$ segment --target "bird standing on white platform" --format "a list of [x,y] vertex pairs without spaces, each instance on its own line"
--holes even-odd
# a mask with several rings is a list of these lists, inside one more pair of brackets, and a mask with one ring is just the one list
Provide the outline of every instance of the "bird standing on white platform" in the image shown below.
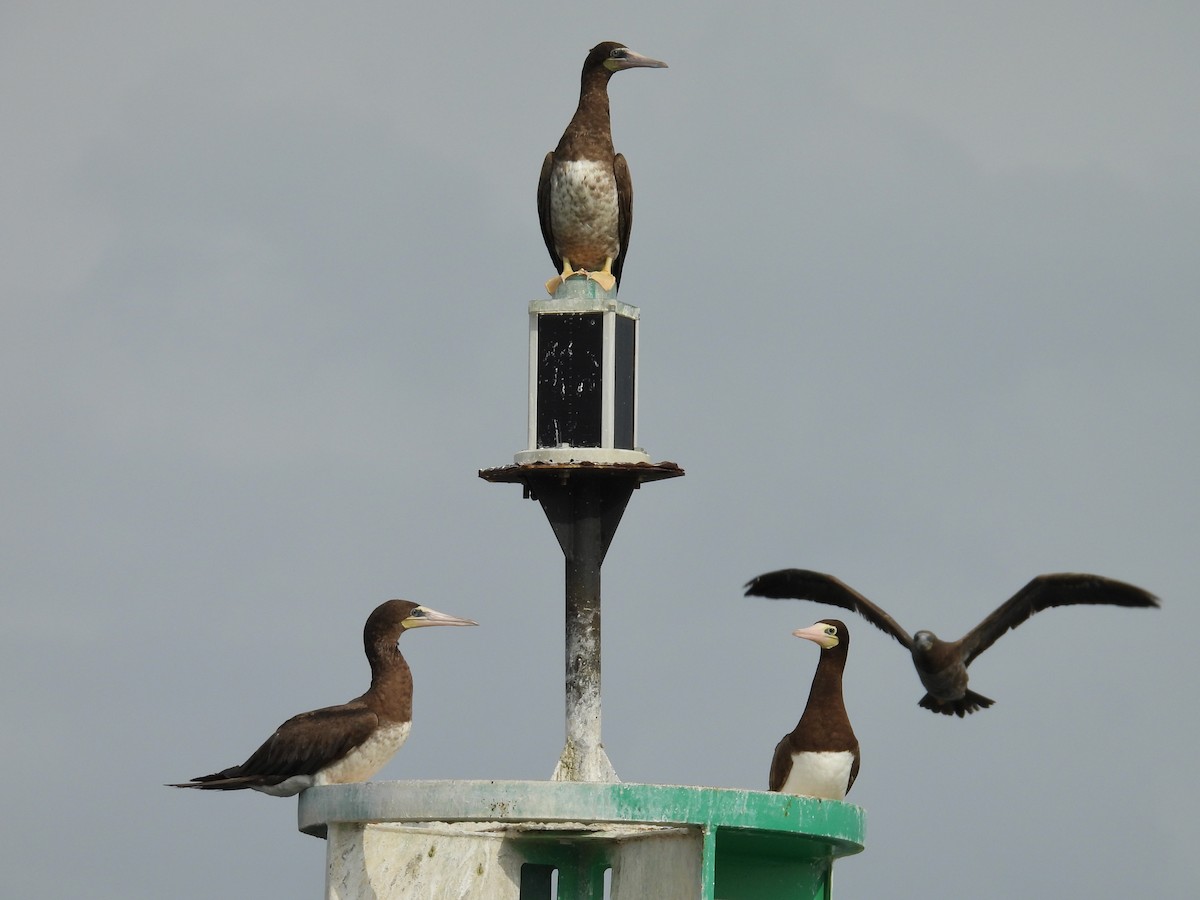
[[287,720],[242,764],[171,787],[211,790],[252,789],[276,796],[290,796],[315,785],[366,781],[383,767],[406,740],[411,727],[413,683],[410,668],[398,649],[398,640],[407,630],[429,626],[470,626],[477,622],[441,613],[409,601],[395,599],[383,603],[372,612],[364,626],[364,644],[372,675],[370,687],[364,694],[344,704],[302,713]]

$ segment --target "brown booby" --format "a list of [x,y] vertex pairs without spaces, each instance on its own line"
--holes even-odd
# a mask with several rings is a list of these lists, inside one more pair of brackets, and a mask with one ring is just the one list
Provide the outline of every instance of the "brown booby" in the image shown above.
[[848,629],[840,620],[827,619],[793,632],[794,636],[815,642],[822,648],[804,711],[795,729],[781,740],[775,750],[769,777],[770,791],[839,800],[843,799],[856,779],[860,763],[860,749],[843,702],[842,678],[849,647]]
[[927,629],[910,636],[889,614],[835,577],[810,570],[786,569],[760,575],[746,584],[746,595],[810,600],[852,610],[908,648],[926,693],[918,705],[934,712],[961,717],[992,705],[994,701],[969,690],[967,666],[1007,631],[1020,625],[1036,612],[1052,607],[1082,604],[1100,604],[1133,607],[1159,607],[1157,597],[1136,586],[1091,574],[1063,573],[1038,575],[958,641],[943,641]]
[[583,64],[579,105],[555,149],[547,154],[542,165],[537,194],[539,217],[545,244],[560,274],[546,283],[550,294],[573,273],[585,274],[608,291],[619,286],[632,223],[632,183],[625,158],[613,150],[607,82],[615,72],[636,67],[666,68],[668,64],[639,54],[619,43],[607,41],[593,47]]
[[398,649],[398,640],[405,631],[423,626],[466,626],[478,623],[442,613],[406,600],[392,599],[375,608],[364,626],[364,646],[371,670],[371,685],[365,693],[347,703],[302,713],[287,720],[242,764],[171,787],[211,790],[253,789],[275,796],[290,796],[314,785],[365,781],[382,768],[406,740],[411,726],[413,685],[410,668]]

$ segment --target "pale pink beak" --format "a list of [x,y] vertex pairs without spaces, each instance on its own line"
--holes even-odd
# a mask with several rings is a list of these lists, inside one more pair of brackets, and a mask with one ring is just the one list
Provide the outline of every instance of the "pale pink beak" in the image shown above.
[[794,636],[813,641],[819,645],[823,650],[831,649],[839,644],[839,640],[836,627],[827,622],[822,621],[803,629],[799,629],[793,632]]
[[669,66],[665,62],[648,57],[626,48],[624,58],[614,60],[612,68],[616,71],[637,67],[667,68]]
[[823,645],[828,638],[824,630],[826,626],[822,623],[817,623],[806,628],[798,629],[791,633],[796,637],[806,639]]

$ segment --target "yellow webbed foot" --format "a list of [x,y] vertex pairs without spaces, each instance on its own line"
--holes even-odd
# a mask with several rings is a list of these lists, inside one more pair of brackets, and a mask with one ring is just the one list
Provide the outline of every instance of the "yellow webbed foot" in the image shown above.
[[607,292],[611,292],[615,285],[616,281],[615,276],[612,275],[611,270],[614,260],[610,257],[605,259],[605,263],[601,271],[587,273],[587,277],[595,281]]
[[596,282],[606,291],[611,291],[615,285],[616,281],[615,276],[607,272],[602,271],[600,272],[588,272],[587,277]]
[[551,296],[555,295],[558,287],[566,282],[566,279],[576,274],[586,274],[582,269],[577,271],[573,270],[569,260],[564,257],[562,273],[546,282],[546,289]]

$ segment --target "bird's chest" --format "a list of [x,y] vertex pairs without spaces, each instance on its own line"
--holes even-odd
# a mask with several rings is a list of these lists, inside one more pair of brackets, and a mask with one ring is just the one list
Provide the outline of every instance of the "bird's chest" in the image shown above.
[[338,761],[322,769],[315,778],[314,784],[330,784],[354,782],[367,780],[382,768],[392,757],[405,741],[411,728],[411,721],[379,728],[369,738]]
[[792,754],[792,767],[780,790],[784,793],[840,800],[844,798],[849,785],[854,759],[852,751],[801,751]]
[[913,655],[914,663],[923,686],[935,697],[945,700],[961,698],[966,691],[968,683],[968,673],[958,654],[948,645],[944,647],[936,647],[926,653],[917,653]]
[[550,211],[555,241],[560,256],[566,257],[574,265],[590,269],[601,269],[606,258],[615,258],[620,250],[618,197],[612,166],[583,160],[556,162],[551,174]]

